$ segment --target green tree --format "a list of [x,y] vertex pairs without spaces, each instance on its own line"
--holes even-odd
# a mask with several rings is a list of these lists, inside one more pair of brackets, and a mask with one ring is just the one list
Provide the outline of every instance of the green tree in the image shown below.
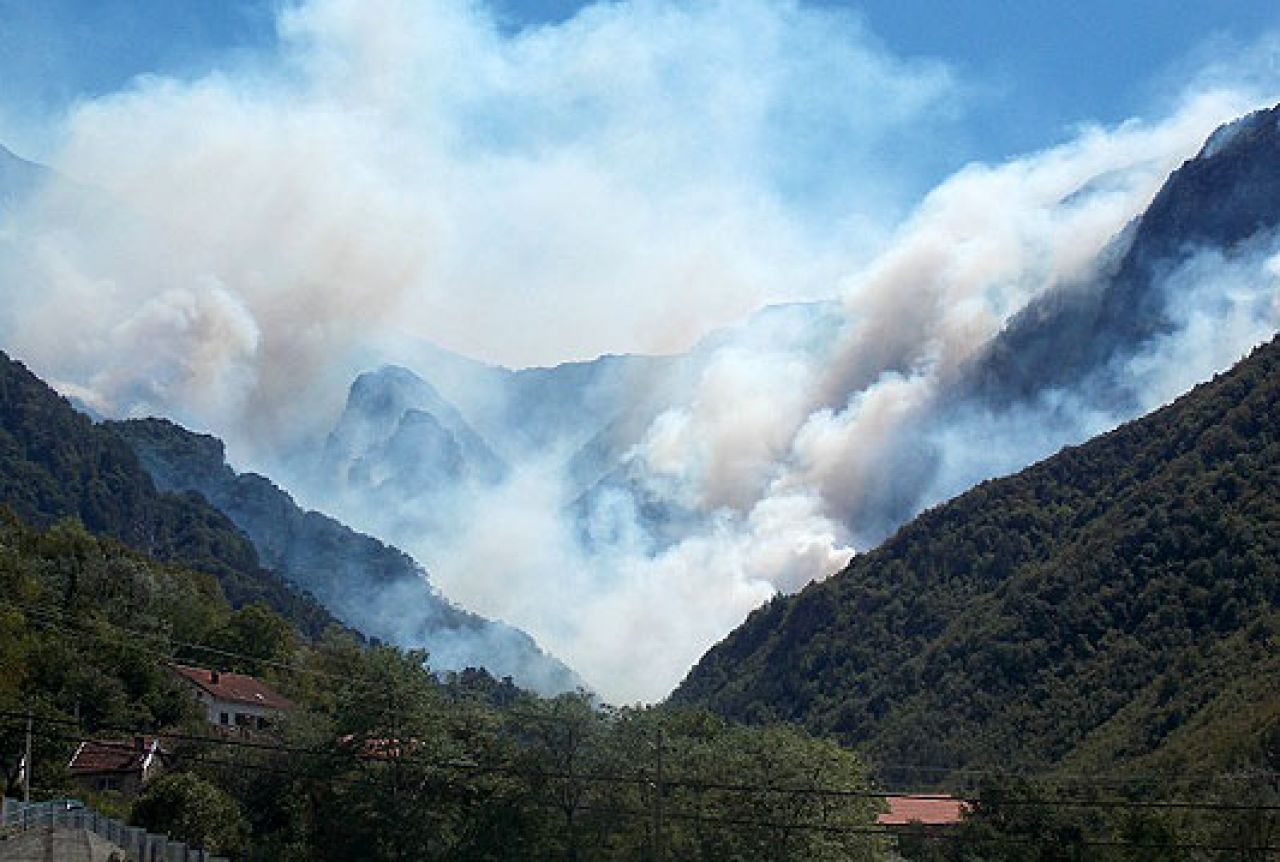
[[254,603],[233,611],[225,623],[209,637],[210,646],[238,656],[233,661],[236,670],[253,675],[262,675],[270,669],[272,663],[287,660],[296,647],[297,637],[292,627],[285,619],[261,603]]
[[216,853],[234,853],[244,846],[247,828],[241,809],[234,799],[214,784],[192,773],[175,773],[161,777],[148,786],[133,807],[132,822],[153,832],[165,833],[178,840]]

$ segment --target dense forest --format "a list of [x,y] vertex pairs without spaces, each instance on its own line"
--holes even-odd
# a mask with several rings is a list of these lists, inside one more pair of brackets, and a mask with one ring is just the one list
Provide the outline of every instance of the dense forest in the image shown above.
[[161,494],[125,440],[108,428],[93,423],[18,362],[0,352],[0,501],[28,523],[46,526],[64,518],[73,518],[95,535],[113,538],[156,559],[177,563],[217,576],[229,600],[237,606],[260,601],[275,609],[308,634],[320,634],[335,618],[312,597],[295,589],[275,573],[261,566],[253,544],[221,513],[196,494]]
[[[948,832],[877,826],[887,793],[873,785],[855,753],[790,726],[740,726],[700,709],[603,707],[582,694],[541,700],[475,669],[440,679],[426,670],[424,654],[366,645],[338,628],[311,642],[263,605],[231,610],[212,576],[154,562],[112,540],[97,539],[71,521],[44,530],[25,526],[8,510],[0,511],[0,762],[7,795],[15,795],[26,717],[33,717],[35,799],[77,796],[95,809],[242,860],[798,860],[997,860],[1266,859],[1265,851],[1240,856],[1233,848],[1270,846],[1275,819],[1265,809],[1239,807],[1242,796],[1198,798],[1190,810],[1088,784],[1075,789],[992,775],[975,787],[966,821]],[[299,705],[272,733],[247,736],[212,733],[189,695],[164,668],[170,659],[257,674]],[[127,738],[157,732],[172,755],[167,770],[133,800],[111,790],[92,794],[70,780],[65,767],[79,741]],[[1280,767],[1280,738],[1272,738],[1273,770]]]
[[967,770],[1001,768],[1039,775],[1115,772],[1171,777],[1252,768],[1273,757],[1280,711],[1280,466],[1280,340],[1166,408],[1005,479],[989,482],[919,517],[877,550],[858,557],[840,575],[764,606],[698,664],[673,696],[674,703],[704,705],[726,716],[754,722],[792,720],[859,750],[888,780],[952,783]]

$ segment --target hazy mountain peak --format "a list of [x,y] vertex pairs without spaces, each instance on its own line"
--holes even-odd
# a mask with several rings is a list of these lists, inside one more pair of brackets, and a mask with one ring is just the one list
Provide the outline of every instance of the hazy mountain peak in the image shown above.
[[[158,486],[167,491],[197,491],[247,535],[264,563],[319,600],[338,617],[368,635],[402,646],[428,648],[434,669],[454,670],[481,665],[496,675],[513,675],[521,684],[549,694],[582,686],[578,676],[543,650],[523,631],[463,610],[441,595],[418,563],[402,551],[320,513],[301,509],[288,493],[263,476],[251,473],[237,474],[225,461],[225,449],[219,438],[191,432],[167,420],[151,419],[112,423],[108,428],[128,442]],[[442,431],[429,414],[409,409],[404,415],[404,423]]]
[[[1229,258],[1248,253],[1250,243],[1280,228],[1280,110],[1279,106],[1251,114],[1217,128],[1198,153],[1170,175],[1145,211],[1103,252],[1094,275],[1083,283],[1062,284],[1027,305],[990,344],[971,370],[970,381],[985,398],[999,402],[1022,400],[1056,387],[1079,387],[1092,375],[1106,375],[1108,366],[1139,351],[1143,345],[1171,329],[1170,309],[1181,302],[1176,281],[1168,278],[1204,250]],[[1119,403],[1131,399],[1125,379],[1096,380],[1099,395]]]

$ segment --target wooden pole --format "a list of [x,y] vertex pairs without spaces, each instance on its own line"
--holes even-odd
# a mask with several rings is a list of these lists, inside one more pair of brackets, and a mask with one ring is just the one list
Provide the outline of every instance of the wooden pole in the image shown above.
[[32,765],[32,748],[33,718],[32,711],[28,707],[26,722],[23,768],[23,803],[30,803],[30,796]]

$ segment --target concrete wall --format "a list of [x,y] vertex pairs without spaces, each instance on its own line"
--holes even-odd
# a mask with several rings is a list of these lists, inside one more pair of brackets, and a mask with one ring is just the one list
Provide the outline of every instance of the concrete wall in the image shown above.
[[130,827],[120,821],[83,808],[68,809],[63,801],[25,805],[15,800],[4,798],[0,807],[0,861],[13,862],[113,862],[112,853],[129,862],[229,862],[223,857],[210,856],[202,850],[138,828]]

